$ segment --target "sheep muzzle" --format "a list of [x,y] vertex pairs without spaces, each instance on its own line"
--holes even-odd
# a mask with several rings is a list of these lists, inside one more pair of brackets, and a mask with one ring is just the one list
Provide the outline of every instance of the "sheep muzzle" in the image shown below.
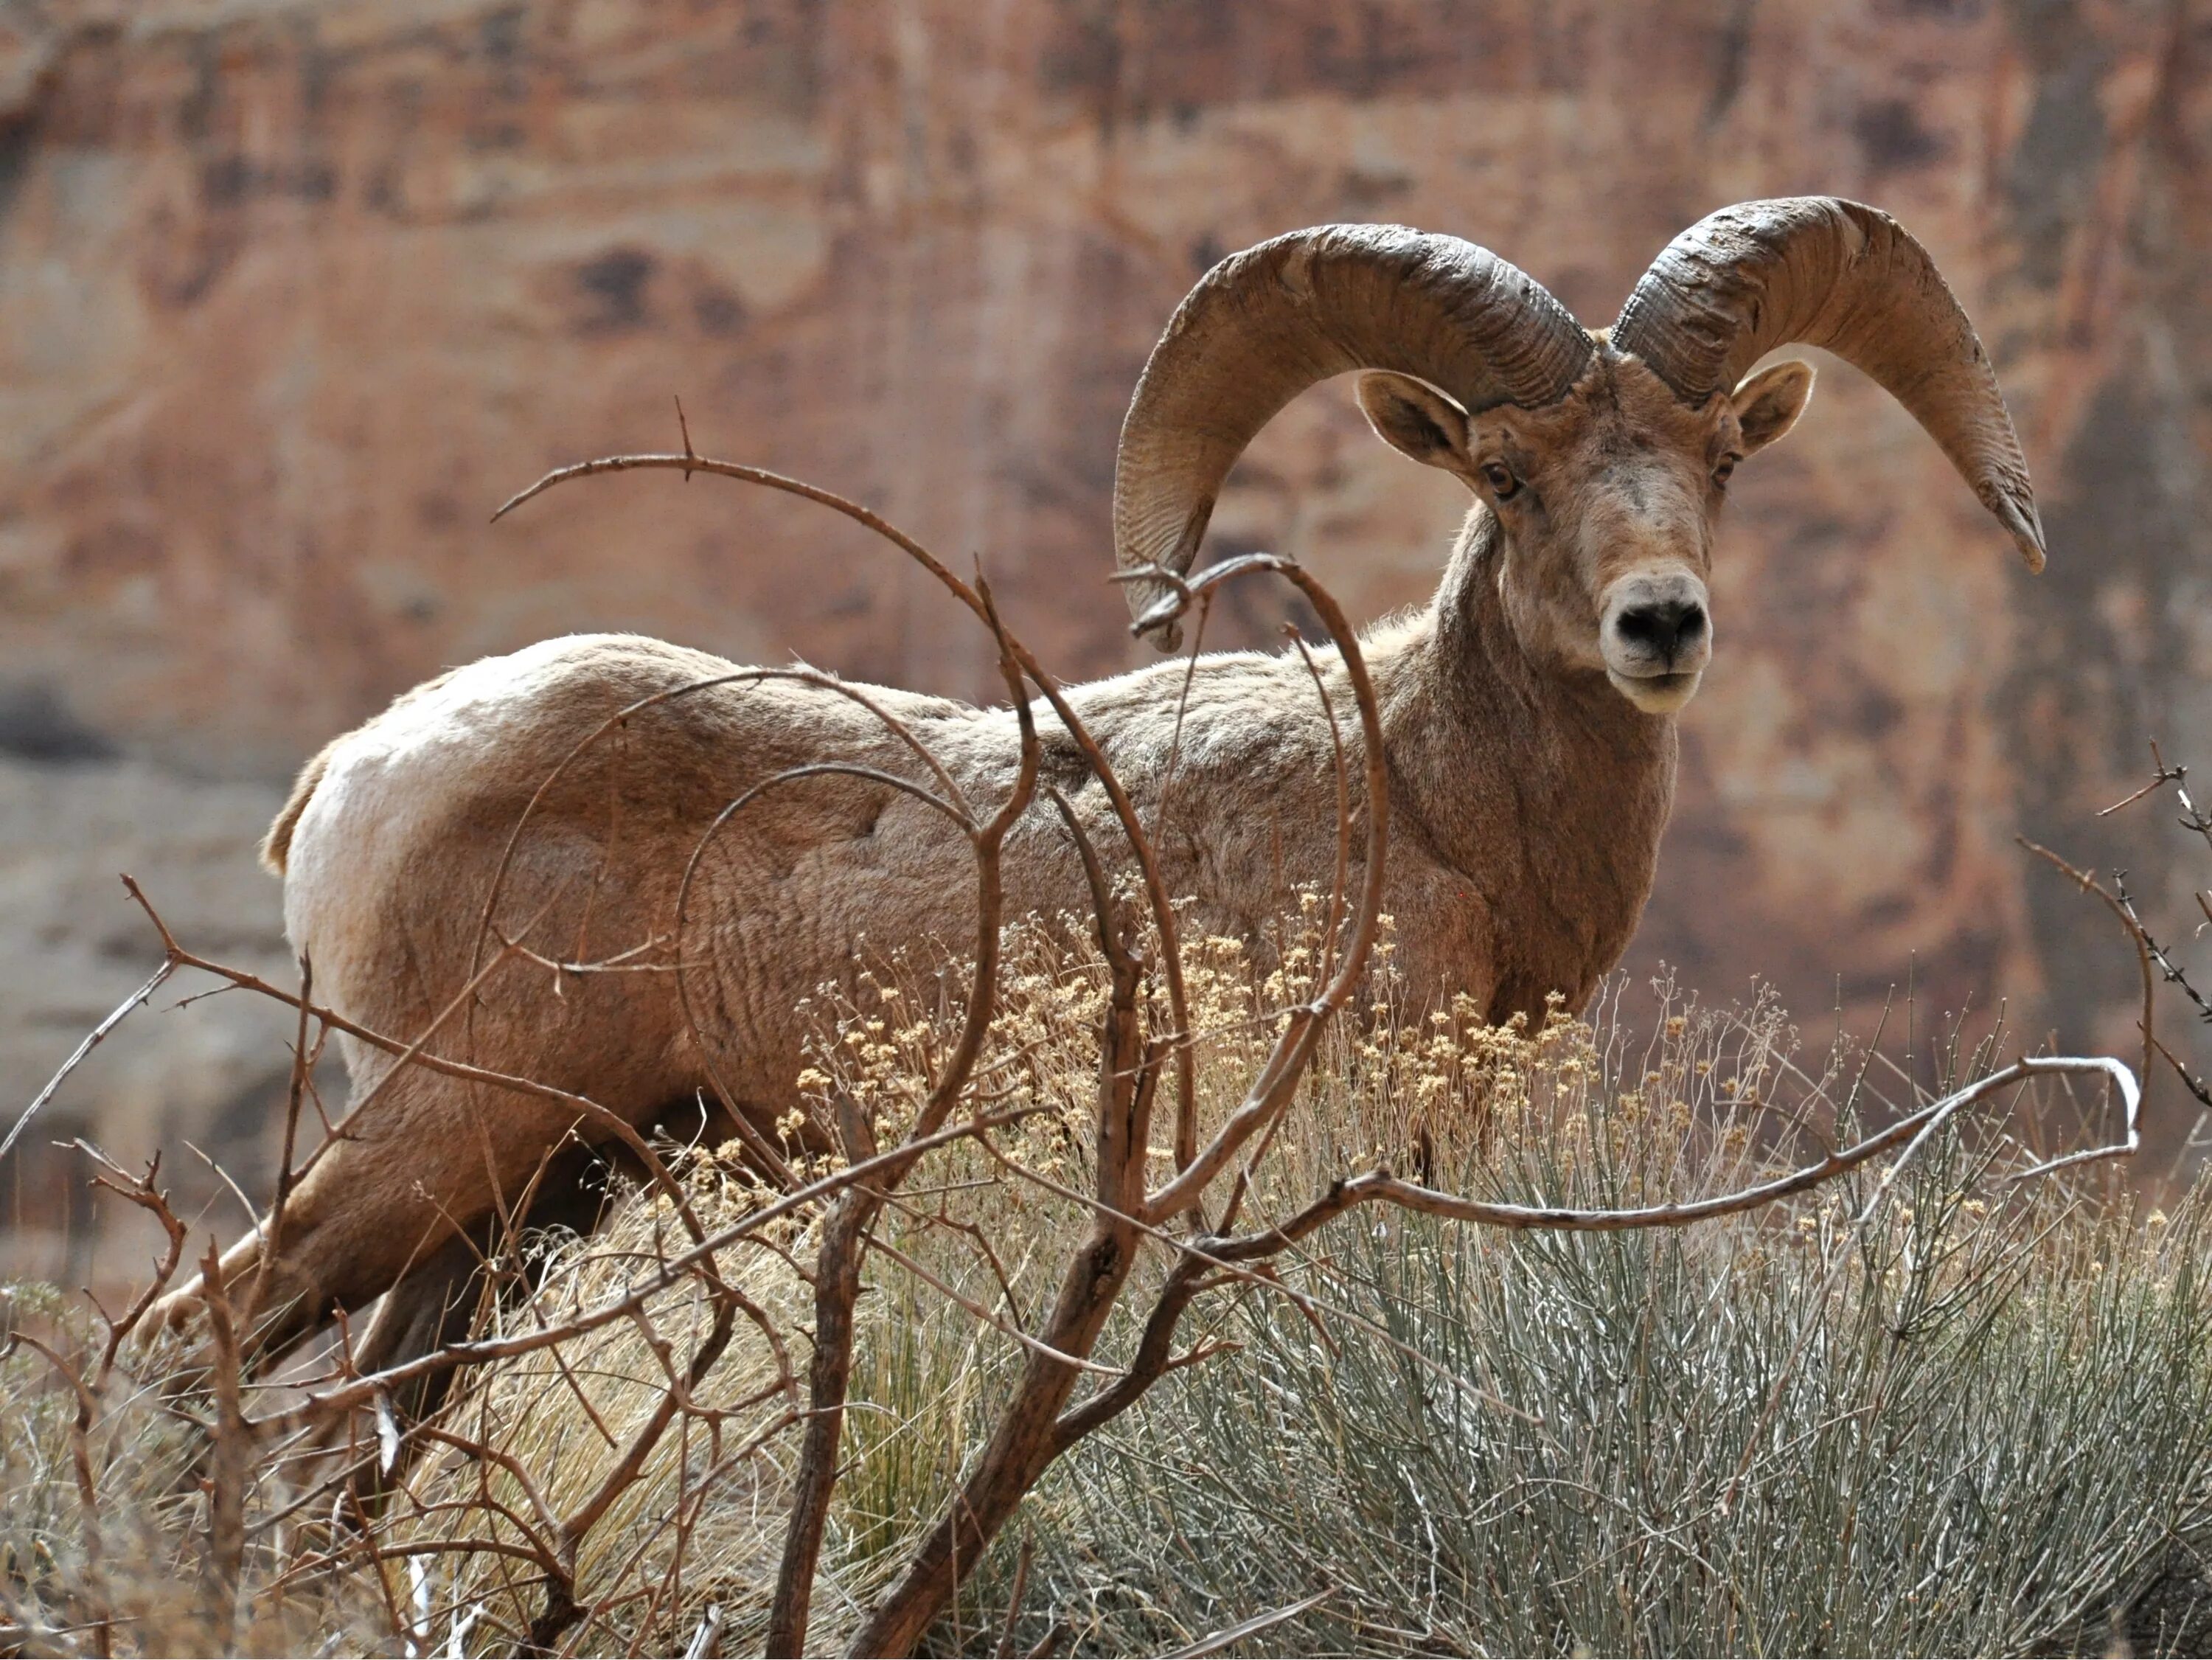
[[1711,655],[1713,631],[1706,584],[1692,573],[1678,569],[1661,572],[1638,571],[1613,582],[1602,599],[1600,646],[1609,682],[1641,710],[1649,714],[1671,714],[1681,708],[1695,693]]

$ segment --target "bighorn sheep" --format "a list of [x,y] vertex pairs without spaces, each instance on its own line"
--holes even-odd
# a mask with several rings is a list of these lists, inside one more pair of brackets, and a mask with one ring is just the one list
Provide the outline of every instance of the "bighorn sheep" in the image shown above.
[[[1469,993],[1497,1019],[1560,994],[1578,1007],[1626,947],[1647,897],[1675,781],[1676,722],[1713,650],[1705,575],[1729,473],[1796,420],[1814,378],[1802,362],[1746,371],[1789,342],[1822,345],[1868,373],[1911,411],[2038,569],[2044,541],[2022,455],[1984,349],[1923,248],[1884,213],[1839,199],[1751,202],[1711,215],[1662,251],[1608,332],[1588,332],[1535,281],[1477,246],[1393,226],[1333,225],[1283,235],[1223,260],[1188,296],[1151,356],[1121,433],[1112,520],[1116,556],[1140,619],[1165,590],[1146,570],[1188,570],[1223,479],[1254,435],[1295,394],[1328,376],[1361,369],[1360,402],[1386,443],[1462,479],[1476,497],[1433,602],[1364,640],[1384,721],[1395,825],[1386,888],[1409,996]],[[412,691],[308,763],[264,848],[284,879],[287,929],[331,1004],[371,1029],[405,1039],[430,1031],[475,971],[483,908],[503,869],[497,925],[559,959],[665,957],[674,893],[704,827],[742,792],[785,768],[830,757],[911,773],[915,758],[868,710],[833,690],[787,679],[727,686],[661,703],[536,794],[581,736],[639,698],[732,670],[720,659],[641,637],[561,638],[456,670]],[[718,1088],[758,1124],[795,1104],[801,1000],[851,970],[857,940],[966,939],[975,903],[966,847],[923,806],[890,788],[843,775],[782,791],[716,842],[691,899],[684,960],[706,1004],[696,1042],[666,972],[562,973],[512,958],[477,988],[432,1049],[585,1095],[636,1122]],[[1199,658],[1176,739],[1181,660],[1073,689],[1069,695],[1150,822],[1175,749],[1177,779],[1157,848],[1171,891],[1194,897],[1206,928],[1251,936],[1279,910],[1291,883],[1326,879],[1337,846],[1332,738],[1302,658],[1239,652]],[[292,1299],[279,1339],[383,1293],[410,1265],[517,1194],[576,1122],[570,1110],[415,1067],[388,1080],[290,1195],[267,1300]],[[869,688],[979,803],[1004,795],[1018,753],[1012,712]],[[1036,806],[1007,845],[1009,909],[1076,903],[1070,836],[1052,810]],[[1078,751],[1047,736],[1046,775],[1115,844]],[[356,1095],[386,1079],[390,1055],[346,1044]],[[258,1266],[258,1235],[232,1249],[225,1278],[246,1285]],[[1322,679],[1343,694],[1341,662],[1317,653]]]

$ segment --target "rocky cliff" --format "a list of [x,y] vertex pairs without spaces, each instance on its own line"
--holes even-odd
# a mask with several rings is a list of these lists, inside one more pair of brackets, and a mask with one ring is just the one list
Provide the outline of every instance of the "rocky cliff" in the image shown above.
[[[1018,627],[1072,673],[1132,660],[1103,568],[1114,435],[1137,368],[1177,296],[1224,250],[1322,219],[1398,219],[1491,244],[1601,322],[1671,234],[1711,208],[1751,195],[1832,191],[1888,207],[1933,247],[1996,358],[2045,502],[2051,569],[2031,580],[1912,422],[1858,375],[1831,364],[1806,422],[1743,475],[1718,562],[1719,660],[1687,719],[1680,808],[1636,961],[1727,996],[1765,975],[1807,1016],[1867,1018],[1910,973],[1922,1025],[1970,1003],[2082,1043],[2126,1042],[2133,966],[2101,917],[2015,850],[2020,832],[2112,865],[2171,917],[2192,873],[2154,820],[2089,817],[2141,779],[2148,735],[2211,769],[2212,6],[2203,0],[1283,0],[1264,6],[1109,0],[15,0],[0,9],[0,1109],[10,1112],[153,957],[110,873],[128,865],[207,942],[281,972],[277,890],[250,870],[250,839],[304,753],[438,667],[568,629],[639,628],[753,660],[798,654],[860,677],[980,695],[991,684],[973,629],[878,548],[804,505],[659,476],[603,480],[488,528],[489,508],[551,464],[672,441],[677,394],[703,448],[811,477],[869,502],[954,558],[981,555]],[[1455,485],[1384,452],[1338,385],[1302,398],[1255,447],[1221,508],[1215,541],[1296,553],[1367,617],[1425,594],[1462,508]],[[282,1083],[281,1020],[222,998],[125,1031],[72,1091],[55,1126],[95,1127],[119,1154],[204,1134],[249,1175]],[[1253,599],[1214,637],[1266,638],[1281,613]]]

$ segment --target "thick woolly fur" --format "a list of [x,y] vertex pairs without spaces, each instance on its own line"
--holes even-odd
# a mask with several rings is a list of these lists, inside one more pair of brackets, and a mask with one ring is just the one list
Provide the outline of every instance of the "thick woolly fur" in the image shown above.
[[[653,694],[735,671],[721,659],[640,636],[583,635],[466,666],[411,692],[312,761],[266,848],[285,873],[286,927],[329,1003],[374,1031],[408,1040],[428,1030],[504,936],[525,943],[436,1033],[434,1051],[560,1085],[639,1121],[703,1090],[765,1124],[794,1104],[805,999],[881,949],[933,940],[963,952],[975,929],[974,866],[963,837],[929,807],[880,785],[820,775],[777,787],[729,822],[702,854],[681,942],[703,1055],[669,972],[678,885],[708,826],[738,795],[787,767],[842,759],[924,778],[915,759],[865,708],[822,687],[773,680],[709,689],[656,704],[587,748],[533,806],[533,797],[577,743],[616,712]],[[1703,586],[1725,465],[1786,429],[1810,385],[1800,365],[1767,373],[1701,410],[1685,408],[1640,364],[1603,347],[1561,404],[1464,417],[1414,381],[1372,376],[1362,397],[1388,440],[1468,479],[1478,498],[1431,604],[1365,636],[1389,753],[1392,821],[1387,893],[1407,995],[1421,1000],[1467,991],[1499,1019],[1559,993],[1578,1007],[1626,946],[1647,897],[1676,775],[1676,722],[1620,690],[1600,636],[1617,585],[1651,573]],[[1175,741],[1185,662],[1174,659],[1070,692],[1156,833],[1168,885],[1195,901],[1194,928],[1257,938],[1304,886],[1328,882],[1337,842],[1331,733],[1301,657],[1243,653],[1200,657]],[[280,1287],[309,1316],[375,1297],[452,1233],[520,1193],[544,1155],[577,1127],[568,1110],[411,1067],[382,1090],[300,1183],[285,1218]],[[1012,712],[872,688],[988,812],[1012,781],[1018,736]],[[1042,796],[1008,843],[1009,910],[1072,909],[1081,903],[1069,833]],[[1127,854],[1098,786],[1042,703],[1045,779],[1070,797],[1103,851]],[[1348,744],[1358,732],[1339,658],[1316,653]],[[392,1063],[357,1043],[345,1051],[357,1099]],[[252,1238],[232,1251],[233,1285],[256,1264]],[[556,972],[548,963],[608,963],[615,971]]]

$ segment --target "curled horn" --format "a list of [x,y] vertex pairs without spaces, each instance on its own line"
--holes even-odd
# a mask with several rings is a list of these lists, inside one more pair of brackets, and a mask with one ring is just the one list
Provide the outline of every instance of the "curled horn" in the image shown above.
[[1761,356],[1778,346],[1799,342],[1831,350],[1876,380],[1921,423],[1988,509],[2006,526],[2031,571],[2045,565],[2045,538],[2022,452],[1986,354],[1960,306],[1923,247],[1886,213],[1840,198],[1812,197],[1751,201],[1712,214],[1674,239],[1639,281],[1609,336],[1616,350],[1639,356],[1680,398],[1695,405],[1730,389]]
[[[1120,435],[1114,503],[1114,531],[1118,569],[1189,570],[1224,477],[1253,437],[1289,399],[1319,380],[1357,368],[1393,369],[1430,381],[1473,412],[1506,403],[1538,407],[1565,396],[1591,356],[1592,338],[1541,285],[1484,249],[1458,239],[1395,226],[1333,225],[1289,233],[1227,258],[1208,272],[1180,306],[1149,358]],[[1163,582],[1136,581],[1126,585],[1133,616],[1139,618],[1169,591]],[[1180,632],[1171,623],[1152,630],[1162,650],[1175,649]]]

